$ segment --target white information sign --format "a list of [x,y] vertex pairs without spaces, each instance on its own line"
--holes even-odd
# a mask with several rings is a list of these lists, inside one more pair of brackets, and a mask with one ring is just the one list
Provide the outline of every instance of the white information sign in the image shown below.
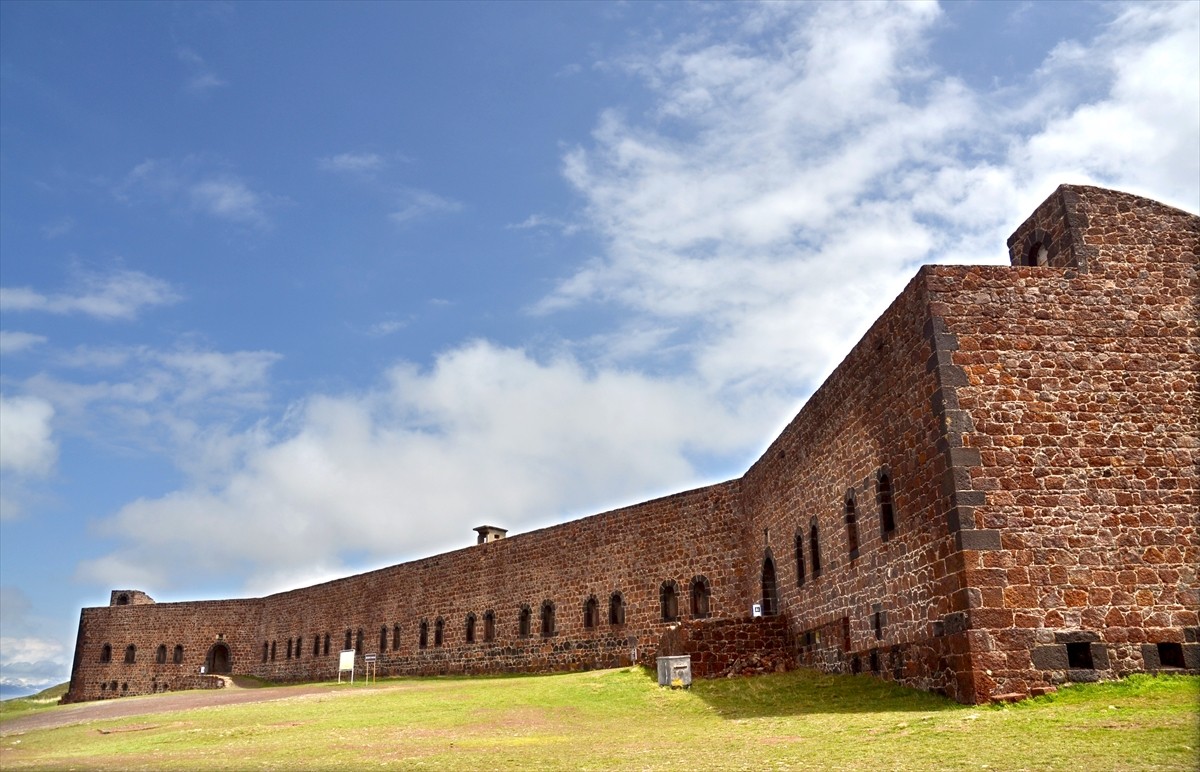
[[351,675],[350,682],[353,683],[354,677],[354,664],[356,651],[353,649],[348,649],[340,652],[339,657],[339,663],[338,682],[341,683],[341,676],[342,672],[349,671]]

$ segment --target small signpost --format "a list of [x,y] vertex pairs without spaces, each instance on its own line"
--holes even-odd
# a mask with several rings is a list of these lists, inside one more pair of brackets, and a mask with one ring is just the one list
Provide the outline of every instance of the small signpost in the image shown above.
[[376,664],[377,654],[368,654],[364,656],[365,668],[364,676],[366,683],[370,683],[373,679],[377,681],[377,668]]
[[752,617],[757,618],[762,617],[762,605],[759,603],[753,603],[752,606]]
[[350,683],[353,684],[354,680],[354,662],[356,653],[354,649],[348,649],[340,651],[339,660],[338,683],[342,683],[342,673],[346,671],[350,671]]

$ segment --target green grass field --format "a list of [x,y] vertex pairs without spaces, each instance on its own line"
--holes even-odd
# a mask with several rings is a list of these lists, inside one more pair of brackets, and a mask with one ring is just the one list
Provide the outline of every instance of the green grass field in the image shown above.
[[[547,676],[398,679],[367,686],[328,685],[317,692],[273,702],[190,710],[7,735],[0,742],[0,769],[208,770],[380,768],[487,770],[562,769],[795,770],[818,769],[913,770],[1195,770],[1200,767],[1200,677],[1134,676],[1122,682],[1071,687],[1056,694],[1009,706],[965,706],[862,676],[833,676],[807,671],[748,678],[697,681],[690,691],[662,689],[640,668]],[[19,706],[5,704],[2,716],[11,717]],[[24,710],[55,710],[60,708],[32,705]]]

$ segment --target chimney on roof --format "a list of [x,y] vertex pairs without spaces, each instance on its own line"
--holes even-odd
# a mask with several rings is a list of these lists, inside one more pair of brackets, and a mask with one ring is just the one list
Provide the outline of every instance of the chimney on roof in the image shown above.
[[493,526],[483,525],[472,529],[478,533],[477,544],[484,544],[505,538],[507,530]]

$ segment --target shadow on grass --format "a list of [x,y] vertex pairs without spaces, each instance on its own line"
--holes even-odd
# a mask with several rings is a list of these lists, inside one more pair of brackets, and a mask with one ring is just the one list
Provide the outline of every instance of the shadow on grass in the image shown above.
[[[728,719],[828,714],[848,714],[890,712],[932,712],[967,708],[944,697],[884,681],[865,675],[848,675],[830,674],[808,669],[799,669],[790,672],[743,677],[693,680],[690,691],[717,711],[721,717]],[[657,685],[656,672],[645,669],[646,677]]]

